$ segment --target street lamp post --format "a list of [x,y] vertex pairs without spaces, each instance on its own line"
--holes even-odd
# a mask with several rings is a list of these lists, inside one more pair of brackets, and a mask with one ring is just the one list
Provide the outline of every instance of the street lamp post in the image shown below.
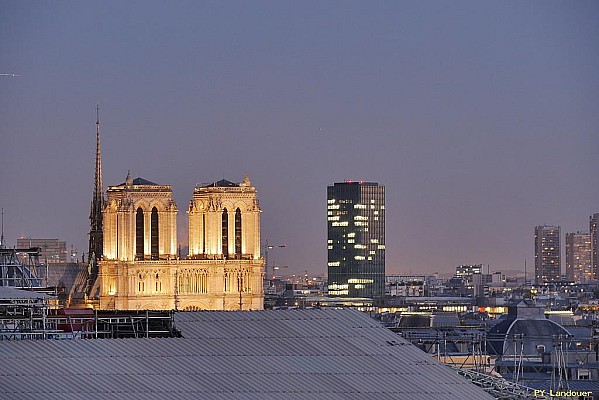
[[[265,266],[265,280],[269,279],[268,273],[269,263],[269,257],[268,259],[269,250],[276,248],[285,248],[286,246],[285,244],[279,245],[269,245],[268,240],[267,238],[265,241],[265,246],[263,246],[264,250]],[[273,270],[273,275],[274,273],[274,268]]]

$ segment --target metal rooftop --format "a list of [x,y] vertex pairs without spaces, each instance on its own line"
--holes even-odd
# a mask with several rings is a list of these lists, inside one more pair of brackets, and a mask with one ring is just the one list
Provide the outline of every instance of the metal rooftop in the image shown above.
[[140,177],[136,177],[138,178],[133,179],[133,185],[157,185],[157,184],[153,182]]
[[[155,183],[146,179],[139,177],[132,179],[131,182],[134,185],[152,185],[154,186],[159,185]],[[127,182],[126,181],[117,186],[125,186]]]
[[211,182],[213,183],[199,185],[201,187],[239,187],[239,184],[229,181],[225,179],[220,179],[222,180]]
[[15,287],[5,286],[0,286],[0,299],[52,299],[55,297],[46,294],[33,291],[30,291]]
[[149,400],[154,399],[324,399],[328,400],[355,399],[397,399],[430,400],[438,399],[481,400],[493,397],[365,315],[353,310],[282,310],[278,311],[214,312],[189,312],[175,314],[175,322],[183,337],[166,339],[106,339],[88,340],[0,341],[0,398],[39,399],[109,399],[120,398]]

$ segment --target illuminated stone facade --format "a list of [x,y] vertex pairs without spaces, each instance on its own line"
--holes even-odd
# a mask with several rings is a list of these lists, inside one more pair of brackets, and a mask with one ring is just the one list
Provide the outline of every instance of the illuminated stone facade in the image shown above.
[[177,230],[176,225],[177,207],[172,198],[172,190],[170,185],[158,185],[140,178],[132,179],[128,176],[123,184],[109,188],[107,202],[104,212],[104,256],[100,263],[100,309],[167,309],[190,310],[255,310],[263,308],[263,261],[260,255],[260,211],[255,189],[246,176],[242,183],[237,184],[224,180],[196,187],[189,208],[189,259],[180,259],[177,255]]
[[211,184],[196,187],[188,210],[189,218],[189,258],[233,259],[250,260],[259,258],[260,252],[259,208],[255,188],[251,186],[249,179],[246,177],[242,183],[237,184],[224,180]]
[[160,260],[176,258],[177,240],[177,230],[176,225],[177,207],[172,198],[172,189],[170,185],[159,185],[141,178],[131,179],[128,174],[125,182],[120,185],[109,187],[107,193],[108,199],[103,213],[104,223],[104,260],[132,261],[141,260]]

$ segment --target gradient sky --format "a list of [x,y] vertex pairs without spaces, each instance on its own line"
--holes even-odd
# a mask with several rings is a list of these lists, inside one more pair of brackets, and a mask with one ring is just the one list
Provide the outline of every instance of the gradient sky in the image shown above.
[[122,183],[128,171],[160,184],[172,184],[179,211],[179,243],[187,245],[187,206],[196,183],[225,179],[240,182],[246,171],[257,188],[262,208],[262,240],[288,247],[270,252],[271,261],[294,272],[326,273],[326,186],[346,179],[375,181],[386,186],[386,273],[450,272],[463,263],[488,263],[491,270],[522,269],[525,258],[533,266],[533,226],[541,224],[561,225],[563,232],[588,229],[588,216],[599,210],[599,2],[595,1],[323,1],[187,1],[169,2],[129,1],[1,1],[0,6],[0,73],[14,73],[22,76],[0,76],[0,205],[5,211],[4,227],[7,244],[13,246],[19,236],[60,238],[87,252],[88,215],[93,188],[96,102],[100,107],[104,186]]

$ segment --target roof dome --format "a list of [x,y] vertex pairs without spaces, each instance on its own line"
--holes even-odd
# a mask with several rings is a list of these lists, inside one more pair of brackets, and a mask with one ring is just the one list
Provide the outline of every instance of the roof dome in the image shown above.
[[556,339],[560,336],[571,336],[567,330],[555,322],[545,319],[507,318],[491,328],[488,332],[487,340],[489,353],[501,356],[518,354],[522,351],[523,356],[538,356],[538,352],[539,346],[544,346],[545,351],[550,351]]

